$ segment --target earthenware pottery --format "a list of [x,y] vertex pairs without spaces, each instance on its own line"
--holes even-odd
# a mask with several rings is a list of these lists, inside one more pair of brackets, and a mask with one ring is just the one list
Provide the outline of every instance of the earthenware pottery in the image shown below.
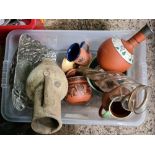
[[150,35],[154,32],[150,29],[148,25],[145,25],[143,28],[128,40],[126,41],[122,39],[116,38],[110,38],[102,43],[99,48],[97,54],[97,60],[101,68],[105,69],[103,70],[118,72],[124,72],[130,68],[133,63],[133,53],[136,46],[143,41]]
[[[120,119],[128,117],[129,112],[131,112],[135,114],[139,114],[145,111],[148,105],[147,103],[151,93],[151,87],[135,83],[125,83],[115,88],[109,92],[104,93],[102,97],[102,104],[99,110],[99,115],[104,118],[107,118],[112,116],[114,118],[118,118]],[[141,96],[140,99],[137,97]]]
[[66,96],[68,89],[68,82],[64,73],[59,67],[56,63],[49,58],[44,58],[40,64],[32,70],[27,79],[26,86],[26,92],[29,99],[33,101],[34,105],[34,109],[32,121],[31,125],[32,129],[38,133],[43,134],[51,134],[57,132],[62,127],[61,114],[61,100]]
[[66,101],[70,104],[74,105],[78,105],[87,104],[87,103],[92,97],[92,90],[84,76],[76,76],[68,78],[68,92],[66,97]]
[[77,64],[81,65],[85,65],[84,66],[89,64],[91,59],[92,59],[92,56],[90,51],[89,50],[89,46],[86,42],[82,42],[80,45],[77,43],[75,43],[70,46],[67,51],[67,60],[69,61],[73,61]]
[[66,74],[66,76],[67,78],[75,76],[77,72],[77,69],[70,69]]
[[122,103],[120,99],[120,97],[116,97],[112,99],[109,105],[109,114],[107,112],[103,114],[105,115],[103,115],[106,119],[108,115],[111,116],[108,118],[121,119],[126,119],[130,117],[132,117],[130,116],[134,114],[132,112],[127,110],[122,107]]
[[66,74],[66,76],[67,78],[77,76],[82,76],[82,73],[78,72],[78,71],[75,67],[74,69],[70,69]]
[[123,108],[122,105],[121,101],[122,101],[123,96],[127,95],[127,94],[131,92],[126,88],[120,86],[116,88],[109,92],[103,94],[102,99],[102,104],[99,110],[99,116],[103,118],[110,118],[123,119],[128,118],[128,117],[131,113],[131,111],[129,111]]
[[74,68],[74,62],[72,61],[73,62],[68,61],[65,57],[62,62],[62,63],[61,67],[64,72],[70,71],[69,70]]

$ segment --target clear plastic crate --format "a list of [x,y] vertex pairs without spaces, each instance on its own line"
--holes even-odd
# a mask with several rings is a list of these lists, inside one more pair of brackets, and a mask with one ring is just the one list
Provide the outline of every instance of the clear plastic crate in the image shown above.
[[[136,32],[132,31],[96,31],[62,30],[15,30],[11,32],[7,35],[6,43],[5,56],[3,64],[2,83],[2,90],[1,111],[2,115],[6,120],[14,122],[31,122],[33,109],[28,107],[23,111],[17,111],[13,106],[10,87],[9,83],[10,69],[13,57],[17,49],[18,45],[19,38],[21,34],[25,33],[29,35],[34,39],[38,40],[44,45],[55,50],[57,53],[57,61],[60,66],[62,58],[65,56],[66,50],[72,43],[77,42],[79,43],[85,40],[90,42],[90,51],[96,54],[98,48],[101,43],[105,40],[111,37],[117,37],[127,39],[132,36]],[[147,112],[137,115],[133,115],[128,119],[124,120],[106,119],[100,118],[98,114],[98,110],[101,103],[101,96],[94,92],[93,98],[87,105],[77,106],[73,106],[68,104],[64,101],[62,101],[62,120],[64,124],[74,124],[97,125],[111,125],[115,126],[119,125],[126,126],[137,126],[143,123],[145,120]],[[138,82],[143,84],[147,84],[147,75],[146,52],[146,42],[144,41],[135,49],[134,58],[134,63],[131,69],[126,74],[134,79]]]

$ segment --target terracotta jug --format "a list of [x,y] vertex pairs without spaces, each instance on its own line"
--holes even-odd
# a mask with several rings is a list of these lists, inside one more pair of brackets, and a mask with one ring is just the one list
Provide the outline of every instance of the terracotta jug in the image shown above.
[[57,132],[62,127],[61,112],[61,100],[66,96],[68,89],[68,82],[64,73],[59,67],[56,63],[49,58],[44,58],[40,64],[36,67],[35,67],[27,78],[26,89],[27,96],[34,102],[34,109],[32,121],[31,125],[32,129],[38,133],[43,134],[51,134]]
[[123,119],[128,118],[131,113],[131,111],[129,111],[123,108],[122,105],[121,100],[122,102],[122,96],[124,96],[130,93],[130,92],[127,88],[120,86],[116,87],[116,88],[109,92],[104,93],[102,97],[102,104],[99,110],[99,116],[103,118],[108,118]]
[[97,55],[97,60],[101,68],[102,68],[105,70],[117,72],[124,72],[130,68],[133,62],[133,52],[135,47],[140,43],[146,39],[149,35],[153,33],[151,29],[150,29],[148,25],[145,25],[143,28],[128,40],[126,41],[122,39],[116,38],[110,38],[101,44],[101,45],[98,50]]

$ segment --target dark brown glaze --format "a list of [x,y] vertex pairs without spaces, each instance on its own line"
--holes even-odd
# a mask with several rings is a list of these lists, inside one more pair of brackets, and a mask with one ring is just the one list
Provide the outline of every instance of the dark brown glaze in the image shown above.
[[130,92],[127,88],[120,86],[117,87],[111,91],[103,94],[102,99],[102,103],[99,109],[99,116],[102,117],[102,111],[104,108],[107,112],[109,110],[109,106],[111,101],[111,97],[117,96],[121,96],[121,94],[125,95],[126,93],[126,95],[130,93]]

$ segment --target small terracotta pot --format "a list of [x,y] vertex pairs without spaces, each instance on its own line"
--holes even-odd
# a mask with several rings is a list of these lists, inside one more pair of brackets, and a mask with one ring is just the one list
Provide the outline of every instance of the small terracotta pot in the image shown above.
[[84,76],[74,76],[76,77],[72,77],[68,78],[68,92],[66,97],[66,101],[70,104],[75,105],[79,105],[86,104],[92,97],[92,90]]
[[99,113],[100,117],[105,118],[111,118],[120,119],[124,119],[128,118],[131,114],[131,111],[129,111],[123,108],[121,101],[121,97],[119,96],[124,95],[126,95],[130,93],[130,92],[127,88],[119,86],[120,87],[118,87],[107,93],[104,93],[102,99],[102,104],[99,110]]
[[67,60],[69,61],[73,61],[77,64],[82,65],[84,66],[89,64],[91,59],[92,59],[92,55],[90,51],[89,52],[89,48],[88,44],[87,44],[84,42],[83,41],[80,45],[77,43],[72,44],[67,51]]
[[70,69],[66,74],[66,76],[67,78],[75,76],[77,72],[77,69]]
[[75,69],[70,69],[66,74],[67,79],[68,78],[76,76],[82,76],[82,73],[78,72],[78,70],[74,68]]

